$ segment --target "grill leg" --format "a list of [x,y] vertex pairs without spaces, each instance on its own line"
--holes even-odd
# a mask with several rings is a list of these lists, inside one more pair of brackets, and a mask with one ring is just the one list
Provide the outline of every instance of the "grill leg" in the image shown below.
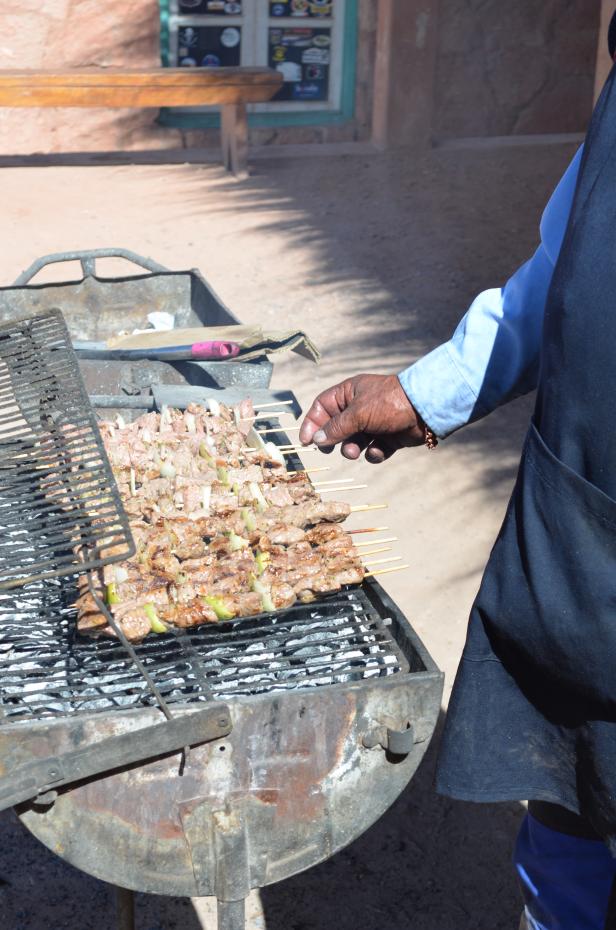
[[232,902],[217,901],[218,930],[245,930],[245,901],[243,900]]
[[134,896],[134,892],[130,890],[116,887],[116,900],[118,920],[118,930],[135,930]]

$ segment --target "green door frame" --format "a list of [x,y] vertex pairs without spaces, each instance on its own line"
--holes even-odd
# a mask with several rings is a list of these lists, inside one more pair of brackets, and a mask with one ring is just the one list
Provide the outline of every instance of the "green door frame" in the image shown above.
[[[351,120],[355,112],[355,84],[357,60],[358,26],[358,0],[346,0],[342,53],[341,104],[340,109],[335,111],[329,110],[291,111],[248,114],[249,125],[255,127],[277,127],[339,124]],[[198,129],[217,128],[221,125],[219,113],[182,113],[173,108],[161,108],[158,120],[160,125],[183,129]],[[160,34],[161,58],[163,66],[169,66],[169,0],[159,0],[161,29]]]

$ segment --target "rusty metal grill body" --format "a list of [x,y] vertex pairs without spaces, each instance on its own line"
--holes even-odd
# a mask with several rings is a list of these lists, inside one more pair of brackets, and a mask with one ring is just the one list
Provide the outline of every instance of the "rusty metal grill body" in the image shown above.
[[[110,883],[145,892],[193,896],[216,895],[221,902],[238,902],[253,888],[279,881],[332,855],[367,829],[391,805],[413,775],[433,733],[440,705],[442,677],[404,617],[376,582],[369,581],[361,588],[316,605],[144,642],[137,650],[175,713],[181,715],[204,703],[229,708],[233,726],[227,736],[192,749],[181,777],[177,753],[88,780],[20,808],[21,819],[40,840],[76,866]],[[160,718],[146,689],[115,643],[82,641],[71,632],[69,612],[55,619],[69,636],[60,651],[55,632],[44,627],[28,636],[8,627],[14,646],[0,661],[0,689],[5,722],[0,728],[0,755],[6,768],[16,768],[34,758],[58,757],[92,743],[150,726]],[[393,740],[404,738],[403,752]]]

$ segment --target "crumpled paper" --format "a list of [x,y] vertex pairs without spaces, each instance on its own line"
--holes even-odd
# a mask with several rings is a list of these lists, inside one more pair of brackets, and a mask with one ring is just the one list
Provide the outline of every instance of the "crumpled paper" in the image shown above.
[[240,345],[240,353],[233,361],[246,361],[264,355],[269,355],[287,351],[292,351],[316,363],[320,360],[321,354],[310,338],[302,331],[270,331],[264,332],[260,326],[236,325],[174,329],[170,331],[146,331],[130,335],[122,334],[110,338],[106,344],[108,349],[139,349],[172,347],[216,340],[234,342]]

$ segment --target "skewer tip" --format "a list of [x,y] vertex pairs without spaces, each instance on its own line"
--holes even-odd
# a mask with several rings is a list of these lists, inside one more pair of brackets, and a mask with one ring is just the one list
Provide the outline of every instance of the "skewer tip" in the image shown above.
[[293,426],[287,426],[275,428],[258,429],[256,430],[259,435],[263,435],[275,433],[285,433],[295,431],[299,431],[301,427],[298,425]]
[[254,408],[256,413],[259,410],[277,406],[282,405],[292,405],[296,402],[292,399],[287,400],[278,400],[278,401],[259,404]]
[[364,563],[366,566],[386,564],[394,562],[401,561],[402,556],[395,556],[379,559],[370,559]]
[[369,578],[385,574],[403,570],[411,568],[409,564],[402,564],[404,565],[392,566],[393,567],[379,569],[365,573],[364,578]]
[[351,513],[359,512],[363,512],[388,508],[388,503],[383,503],[381,504],[371,504],[355,505],[350,508]]
[[379,526],[381,527],[361,528],[353,530],[348,530],[349,535],[365,534],[379,532],[385,532],[389,530],[389,526]]

